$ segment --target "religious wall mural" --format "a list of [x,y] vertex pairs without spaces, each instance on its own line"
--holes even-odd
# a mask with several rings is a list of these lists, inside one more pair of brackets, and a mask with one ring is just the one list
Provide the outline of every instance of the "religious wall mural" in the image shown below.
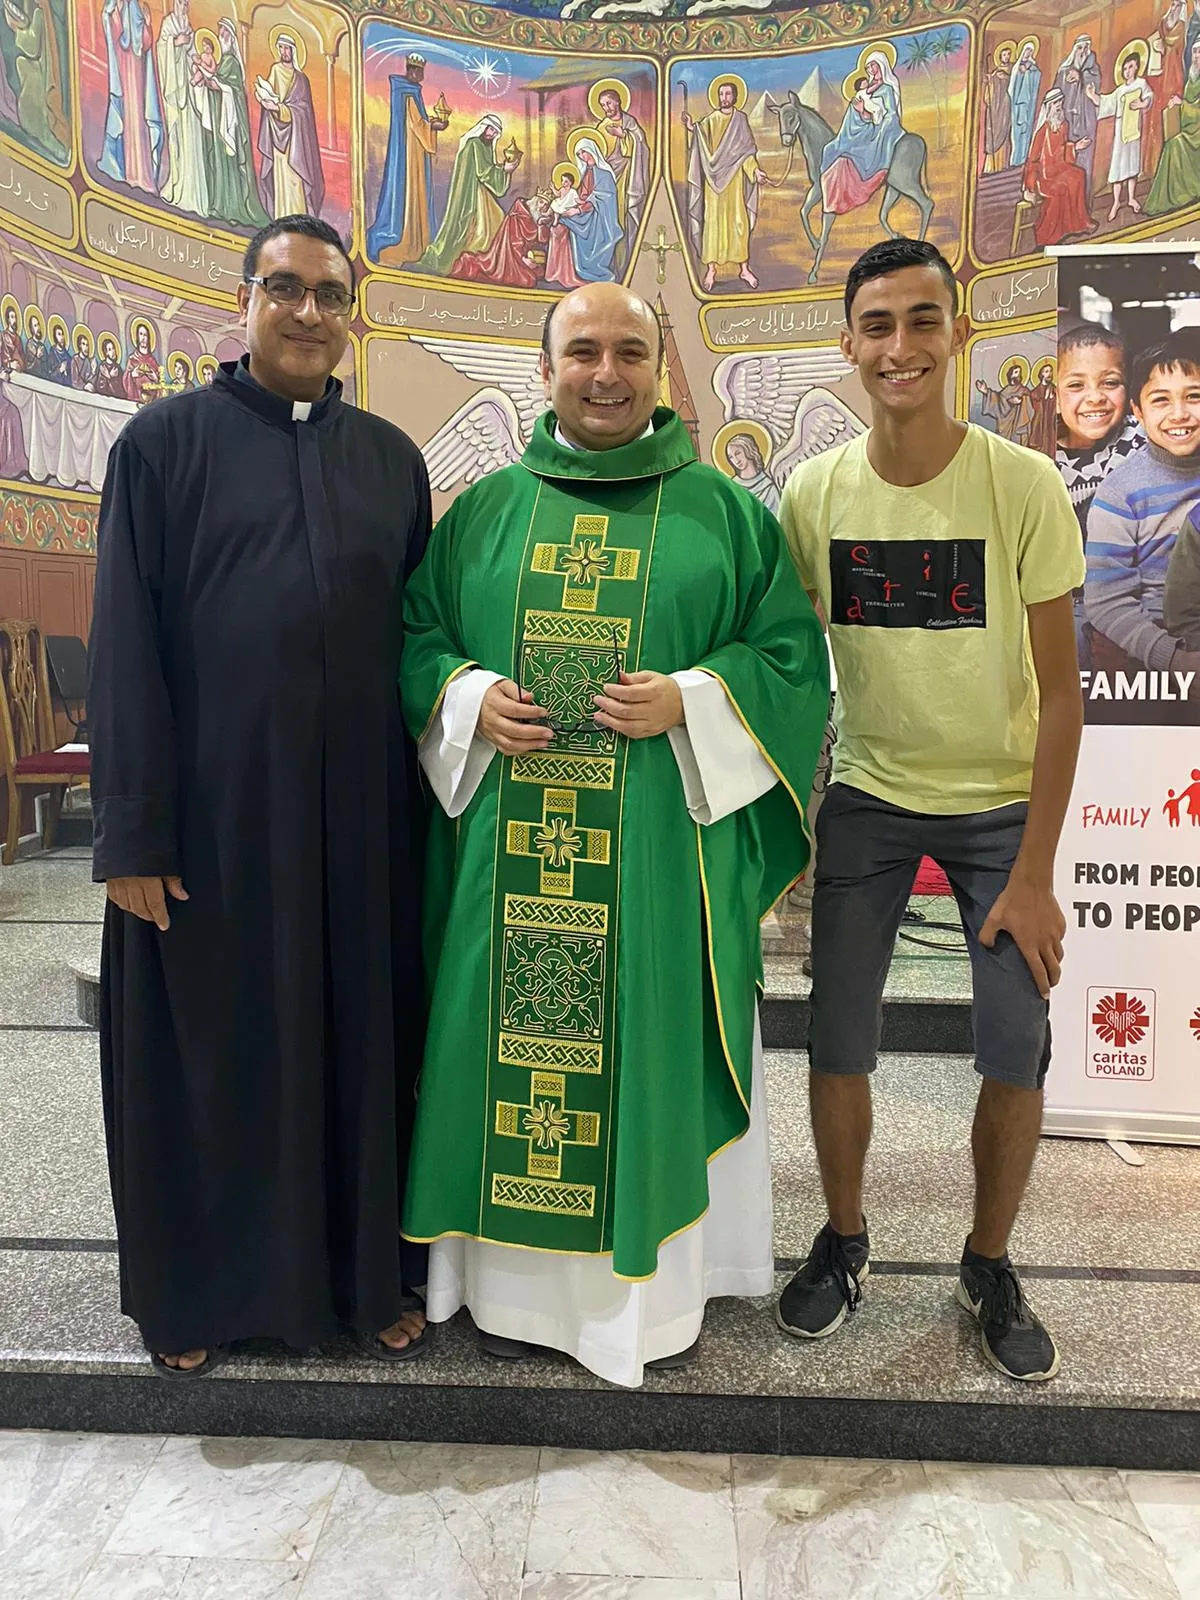
[[69,63],[68,0],[3,0],[0,28],[0,130],[30,150],[61,166],[69,163],[72,138],[72,125]]
[[351,224],[351,133],[350,20],[334,8],[322,5],[258,7],[244,22],[221,0],[170,0],[160,10],[149,0],[77,0],[82,147],[86,171],[101,187],[143,205],[240,233],[252,232],[272,218],[304,211],[322,216],[346,234]]
[[862,431],[868,407],[838,344],[843,276],[858,252],[890,233],[928,237],[952,260],[972,329],[953,390],[959,414],[1052,456],[1060,445],[1054,245],[1200,236],[1200,0],[899,0],[791,5],[773,0],[290,0],[0,0],[0,548],[46,538],[85,556],[109,444],[133,410],[202,385],[244,347],[234,307],[246,238],[273,216],[310,209],[343,231],[360,277],[344,379],[352,396],[402,426],[425,450],[439,512],[466,484],[519,457],[544,400],[537,362],[541,323],[558,296],[580,282],[626,281],[655,305],[666,329],[662,398],[679,410],[700,454],[772,508],[795,464]]
[[1040,329],[1014,335],[973,339],[968,351],[970,390],[968,418],[1006,438],[1055,458],[1058,432],[1056,384],[1057,369],[1054,329]]
[[657,64],[633,59],[518,53],[454,44],[372,21],[363,31],[363,209],[366,255],[380,266],[496,286],[569,290],[587,281],[618,280],[631,268],[657,166]]
[[846,48],[744,59],[710,59],[674,64],[669,82],[672,191],[700,291],[708,293],[840,282],[846,267],[872,240],[888,232],[928,238],[953,260],[961,256],[961,221],[966,191],[962,143],[954,135],[967,99],[971,35],[967,26],[955,25]]

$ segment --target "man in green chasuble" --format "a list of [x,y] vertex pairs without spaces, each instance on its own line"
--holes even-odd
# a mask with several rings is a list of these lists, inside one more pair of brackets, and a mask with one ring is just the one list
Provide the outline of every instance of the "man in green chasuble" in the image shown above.
[[436,799],[425,894],[431,1014],[405,1211],[405,1234],[431,1244],[427,1312],[437,1322],[468,1306],[491,1354],[517,1358],[540,1346],[564,1351],[607,1380],[637,1386],[646,1366],[680,1366],[694,1354],[708,1297],[770,1293],[773,1280],[770,1177],[755,985],[761,981],[760,919],[808,863],[805,811],[829,705],[826,645],[770,512],[720,472],[699,463],[680,417],[658,403],[663,340],[651,308],[620,286],[602,282],[567,295],[548,318],[541,365],[548,404],[522,460],[464,492],[440,524],[406,596],[402,702]]

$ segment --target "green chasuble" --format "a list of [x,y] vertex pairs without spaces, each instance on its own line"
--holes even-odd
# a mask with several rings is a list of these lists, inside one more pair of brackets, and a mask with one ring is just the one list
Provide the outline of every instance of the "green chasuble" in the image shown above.
[[[448,683],[477,664],[520,681],[561,730],[547,750],[515,758],[497,756],[461,818],[433,817],[425,906],[431,1014],[409,1174],[404,1233],[421,1241],[453,1234],[548,1251],[611,1255],[614,1274],[633,1280],[654,1275],[660,1243],[697,1221],[708,1207],[707,1161],[748,1129],[761,917],[804,870],[810,852],[804,814],[828,710],[828,660],[820,627],[769,511],[718,471],[697,462],[687,430],[672,410],[658,409],[652,435],[606,452],[575,451],[555,441],[553,413],[540,418],[522,462],[465,491],[436,528],[425,560],[406,590],[402,695],[407,722],[419,739],[438,715]],[[718,678],[780,782],[753,805],[701,829],[691,819],[668,737],[630,741],[590,723],[594,695],[619,668],[626,671],[700,669]]]

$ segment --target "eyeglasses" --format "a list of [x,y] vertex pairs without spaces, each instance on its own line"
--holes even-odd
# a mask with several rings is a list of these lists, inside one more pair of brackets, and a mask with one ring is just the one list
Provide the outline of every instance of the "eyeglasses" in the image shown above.
[[336,283],[323,283],[317,286],[311,286],[292,276],[284,274],[272,274],[267,276],[246,276],[245,283],[260,285],[275,303],[288,306],[301,306],[311,293],[319,311],[324,314],[348,316],[356,303],[356,293]]
[[[546,725],[556,734],[567,735],[590,731],[605,731],[594,728],[594,710],[574,721],[567,721],[552,715],[546,717]],[[535,704],[538,700],[538,692],[525,682],[524,671],[527,651],[533,647],[531,641],[523,637],[518,648],[516,667],[516,682],[522,690],[532,695]],[[614,626],[611,630],[613,682],[619,682],[622,670],[618,629]],[[589,682],[583,688],[588,695],[595,694],[604,684]],[[555,687],[551,673],[547,673],[540,681],[539,688]]]

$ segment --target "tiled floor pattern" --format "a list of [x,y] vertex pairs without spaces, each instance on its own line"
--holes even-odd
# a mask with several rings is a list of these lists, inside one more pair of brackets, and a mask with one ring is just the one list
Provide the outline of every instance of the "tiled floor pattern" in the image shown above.
[[626,1455],[500,1447],[0,1433],[0,1593],[8,1600],[977,1600],[1194,1600],[1200,1592],[1200,1476],[708,1455]]

